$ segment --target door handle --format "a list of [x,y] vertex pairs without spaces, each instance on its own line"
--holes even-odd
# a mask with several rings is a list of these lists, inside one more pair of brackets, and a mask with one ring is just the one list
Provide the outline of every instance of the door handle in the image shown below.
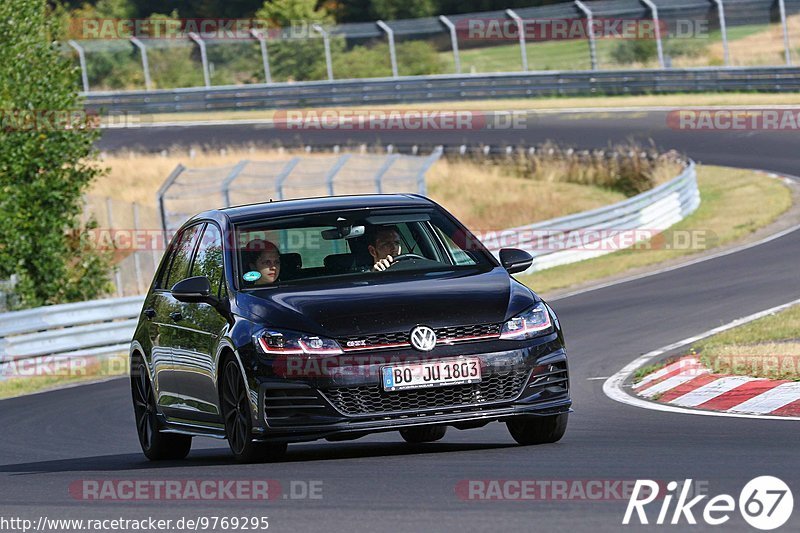
[[156,312],[153,308],[148,308],[143,311],[143,312],[145,316],[149,319],[155,318]]
[[174,321],[179,321],[182,319],[182,315],[181,312],[177,311],[169,314],[170,318]]

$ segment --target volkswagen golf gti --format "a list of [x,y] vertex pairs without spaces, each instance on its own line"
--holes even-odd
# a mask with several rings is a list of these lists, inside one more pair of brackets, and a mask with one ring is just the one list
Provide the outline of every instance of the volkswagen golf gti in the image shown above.
[[207,211],[190,218],[176,233],[166,251],[146,297],[130,349],[132,397],[137,431],[144,454],[151,460],[185,458],[195,436],[226,438],[237,462],[280,458],[289,443],[325,439],[337,442],[377,432],[396,431],[408,443],[432,442],[443,438],[448,427],[462,430],[480,427],[495,421],[504,422],[514,440],[523,445],[557,442],[564,435],[571,406],[567,361],[561,325],[551,306],[510,275],[529,269],[533,257],[519,249],[502,249],[496,259],[462,224],[435,202],[418,195],[362,195],[278,201]]

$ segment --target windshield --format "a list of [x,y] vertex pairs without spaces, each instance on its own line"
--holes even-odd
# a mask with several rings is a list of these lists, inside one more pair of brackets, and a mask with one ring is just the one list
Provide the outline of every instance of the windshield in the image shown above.
[[370,210],[334,212],[243,224],[236,227],[239,287],[243,289],[272,287],[282,285],[314,282],[338,277],[356,280],[373,280],[380,276],[418,276],[433,272],[460,270],[489,270],[495,266],[488,253],[473,235],[438,210]]

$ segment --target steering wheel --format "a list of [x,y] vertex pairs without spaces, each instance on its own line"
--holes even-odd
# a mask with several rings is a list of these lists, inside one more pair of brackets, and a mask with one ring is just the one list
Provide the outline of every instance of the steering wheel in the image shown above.
[[426,258],[420,255],[413,253],[404,253],[406,254],[401,254],[393,258],[393,260],[390,267],[396,263],[402,261],[413,259],[421,259],[425,260]]

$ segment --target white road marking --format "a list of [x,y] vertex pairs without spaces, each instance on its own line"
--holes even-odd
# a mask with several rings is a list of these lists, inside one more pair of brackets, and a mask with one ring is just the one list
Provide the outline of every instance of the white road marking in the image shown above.
[[744,384],[758,379],[748,376],[727,376],[718,379],[700,387],[669,402],[670,404],[677,405],[684,407],[695,407],[719,396],[736,388]]
[[731,408],[730,411],[734,412],[758,414],[764,414],[769,413],[800,399],[800,382],[791,382],[781,384],[774,388],[764,392],[742,403]]
[[637,358],[603,383],[603,392],[612,400],[629,405],[657,411],[705,416],[712,416],[742,418],[752,418],[778,420],[789,420],[800,421],[800,416],[779,416],[697,410],[645,400],[631,394],[623,388],[623,384],[635,373],[637,369],[649,363],[654,359],[666,353],[689,345],[700,340],[736,327],[787,309],[800,303],[800,299],[792,301],[733,321],[729,323],[647,353]]

